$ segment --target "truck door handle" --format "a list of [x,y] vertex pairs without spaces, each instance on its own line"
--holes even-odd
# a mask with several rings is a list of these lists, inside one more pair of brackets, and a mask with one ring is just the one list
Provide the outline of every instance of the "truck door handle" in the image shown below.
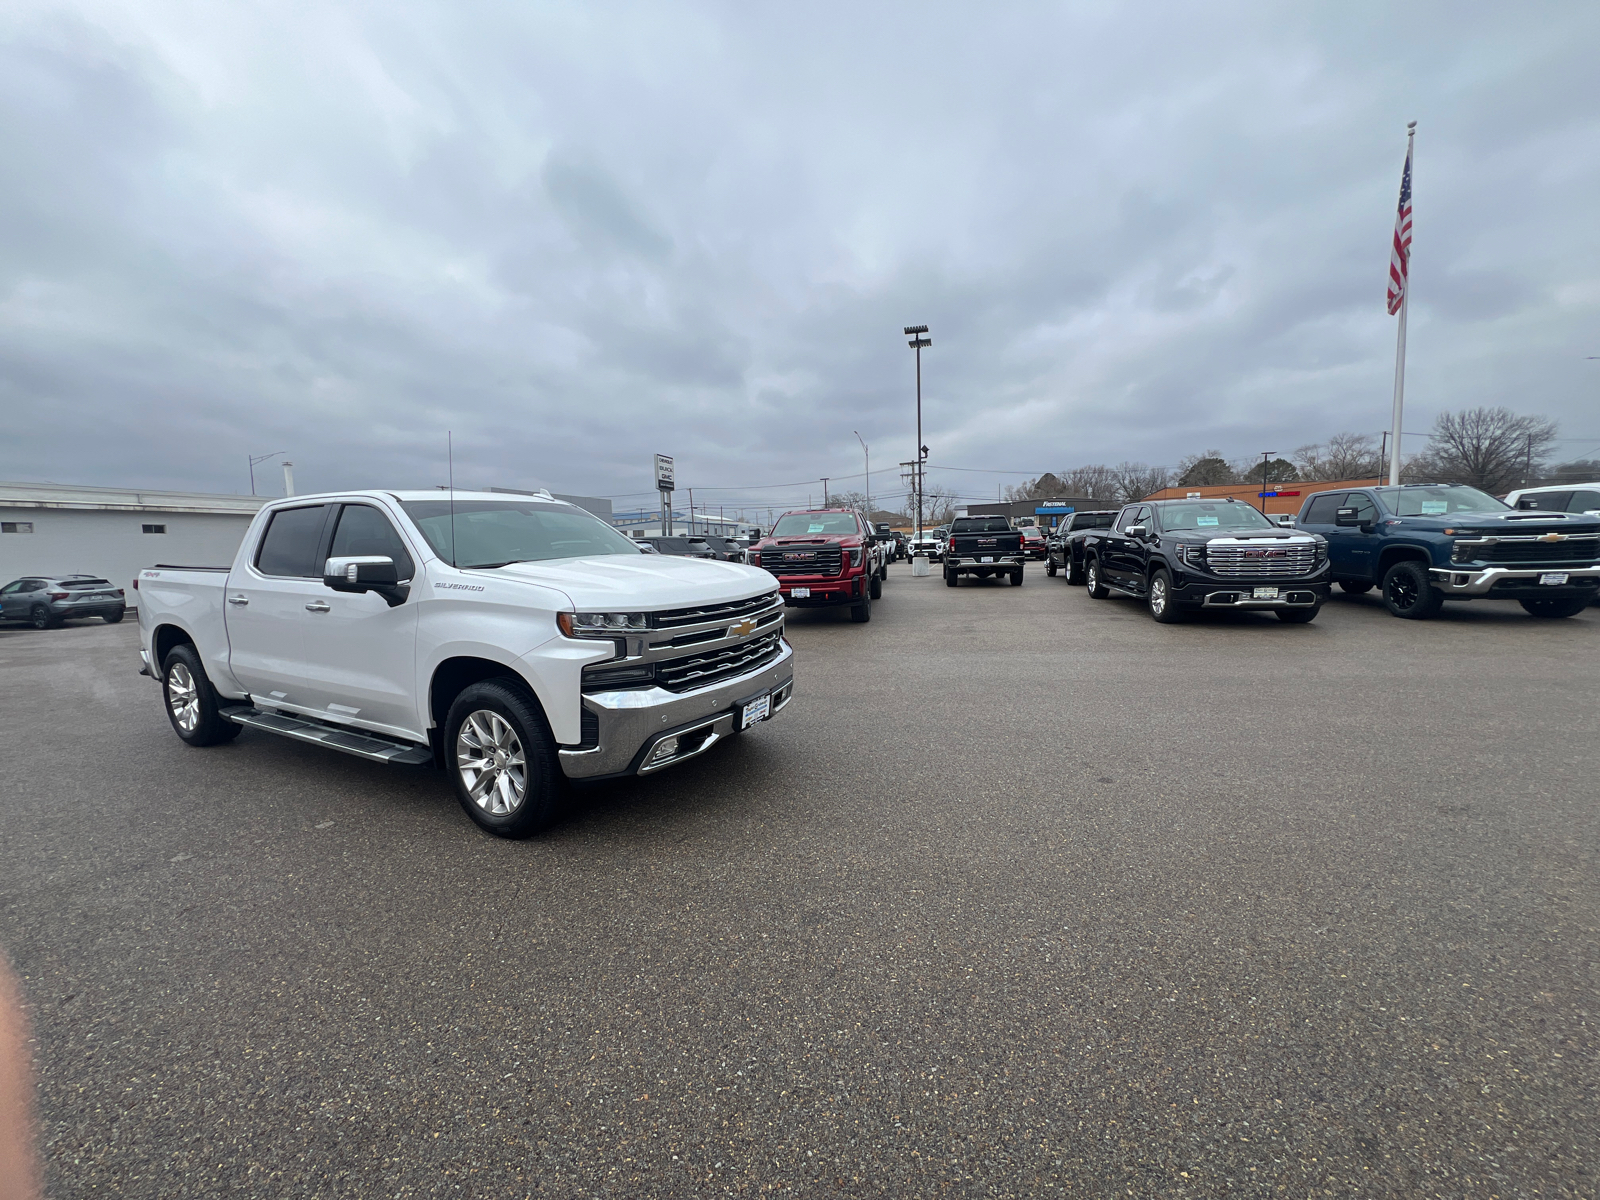
[[226,599],[229,604],[239,606],[246,606],[249,602],[248,598],[244,596],[231,596]]
[[305,604],[306,611],[313,612],[326,612],[330,611],[330,604],[320,600]]

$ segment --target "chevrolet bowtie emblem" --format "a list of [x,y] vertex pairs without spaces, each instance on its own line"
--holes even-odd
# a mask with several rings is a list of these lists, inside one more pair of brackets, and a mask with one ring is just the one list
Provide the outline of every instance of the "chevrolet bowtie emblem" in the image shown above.
[[742,637],[754,632],[757,623],[751,618],[745,618],[728,627],[726,637]]
[[1567,535],[1553,532],[1540,536],[1537,540],[1543,542],[1552,543],[1566,540]]

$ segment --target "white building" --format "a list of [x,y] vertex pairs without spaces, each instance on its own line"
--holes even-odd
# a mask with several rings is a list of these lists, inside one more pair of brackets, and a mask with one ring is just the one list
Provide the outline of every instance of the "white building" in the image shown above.
[[131,584],[137,572],[158,562],[177,565],[230,565],[256,510],[274,498],[135,490],[40,483],[0,483],[0,584],[25,575],[95,574],[126,590],[130,607],[138,603]]

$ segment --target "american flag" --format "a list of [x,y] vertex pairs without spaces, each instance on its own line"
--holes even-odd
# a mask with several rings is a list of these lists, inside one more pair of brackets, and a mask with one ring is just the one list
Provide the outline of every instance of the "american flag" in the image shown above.
[[1412,156],[1409,144],[1403,171],[1392,247],[1387,298],[1387,307],[1390,315],[1397,314],[1404,300],[1408,285],[1409,256],[1412,236]]

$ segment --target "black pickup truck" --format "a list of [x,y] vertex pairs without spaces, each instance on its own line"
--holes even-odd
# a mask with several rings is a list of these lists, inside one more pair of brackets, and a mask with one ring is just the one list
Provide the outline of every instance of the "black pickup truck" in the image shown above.
[[1090,531],[1108,528],[1119,510],[1090,510],[1073,512],[1062,522],[1048,542],[1046,573],[1053,578],[1059,570],[1064,572],[1068,584],[1081,585],[1083,581],[1084,541]]
[[951,525],[944,551],[944,580],[949,587],[956,587],[961,574],[976,574],[981,580],[1004,573],[1013,587],[1023,584],[1025,552],[1022,534],[1011,527],[1009,518],[1002,516],[957,517]]
[[1113,591],[1145,600],[1153,619],[1165,623],[1180,620],[1186,610],[1226,608],[1273,610],[1284,622],[1303,623],[1313,620],[1331,591],[1326,539],[1320,536],[1280,527],[1247,504],[1225,499],[1144,502],[1123,507],[1110,528],[1089,532],[1084,543],[1084,576],[1089,596],[1103,600]]

